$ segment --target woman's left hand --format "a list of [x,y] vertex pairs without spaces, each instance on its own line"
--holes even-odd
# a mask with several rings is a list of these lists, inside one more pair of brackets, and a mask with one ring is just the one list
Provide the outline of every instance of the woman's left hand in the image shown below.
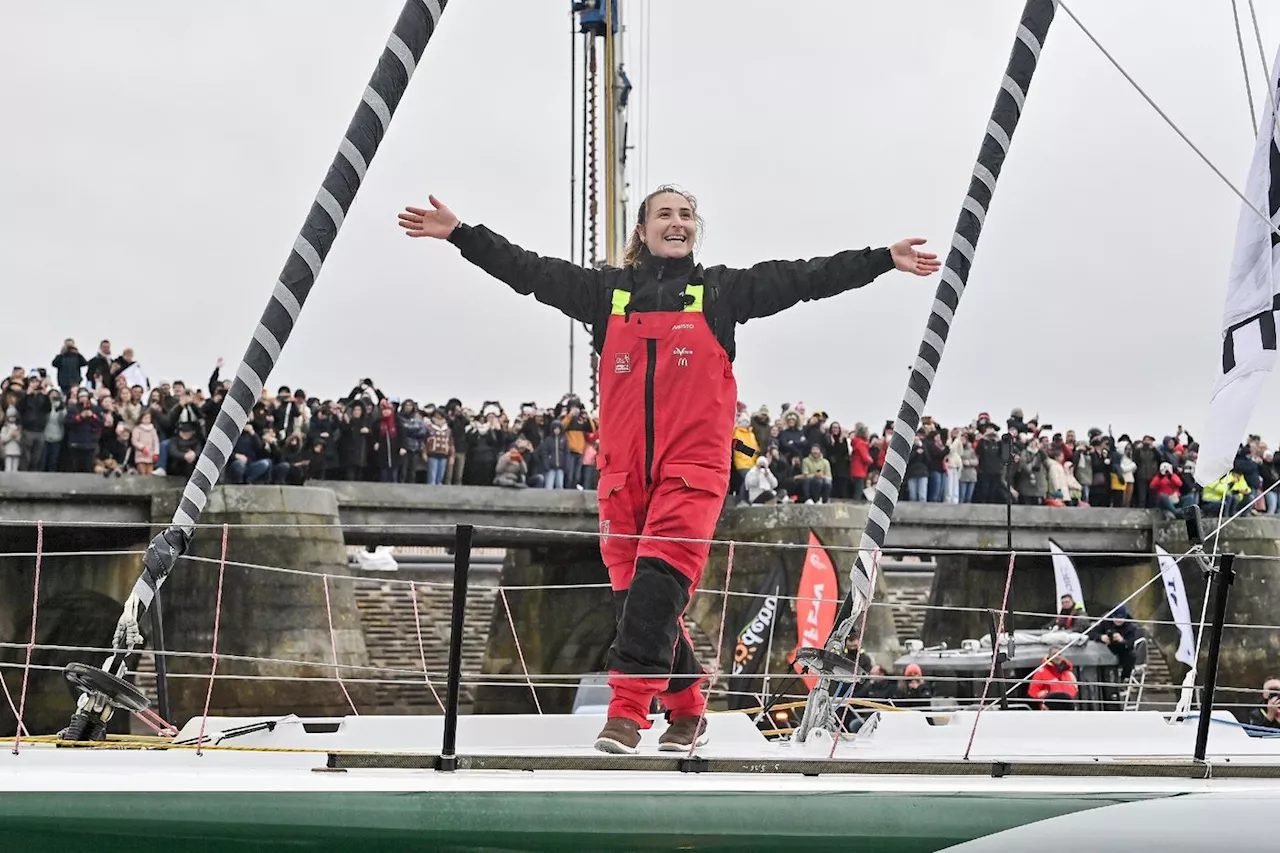
[[942,265],[935,253],[917,251],[914,247],[926,243],[926,238],[907,238],[890,246],[891,255],[896,269],[920,276],[927,276],[939,270]]

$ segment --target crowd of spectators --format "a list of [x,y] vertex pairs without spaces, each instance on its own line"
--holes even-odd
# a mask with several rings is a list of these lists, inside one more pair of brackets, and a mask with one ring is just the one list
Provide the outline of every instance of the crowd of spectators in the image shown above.
[[[223,478],[229,483],[302,483],[308,480],[345,480],[591,490],[597,482],[598,420],[578,396],[566,394],[551,408],[524,402],[511,414],[496,400],[472,409],[455,397],[437,405],[389,396],[367,377],[338,399],[321,399],[289,386],[263,391],[234,447]],[[1001,424],[984,411],[966,425],[945,427],[926,415],[910,446],[900,498],[910,501],[1153,508],[1175,516],[1198,501],[1207,513],[1280,511],[1277,461],[1260,437],[1252,436],[1241,446],[1232,471],[1216,482],[1201,485],[1195,478],[1197,444],[1181,426],[1159,440],[1091,428],[1081,436],[1015,410]],[[115,356],[108,340],[88,359],[69,338],[47,368],[14,367],[3,388],[0,452],[4,470],[189,476],[232,382],[221,377],[221,359],[203,388],[162,380],[153,385],[130,348]],[[783,404],[776,418],[765,405],[753,412],[740,402],[733,437],[731,493],[737,503],[867,501],[876,486],[894,423],[873,434],[863,422],[848,430],[821,410],[808,413],[803,404]]]

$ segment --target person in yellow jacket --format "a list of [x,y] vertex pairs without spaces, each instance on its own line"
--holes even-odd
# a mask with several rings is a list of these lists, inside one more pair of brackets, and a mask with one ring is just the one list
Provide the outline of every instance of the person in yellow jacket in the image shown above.
[[735,494],[740,502],[744,503],[748,502],[745,479],[746,474],[750,471],[760,454],[760,447],[748,415],[738,415],[733,434],[732,469],[731,474],[730,493]]
[[1251,490],[1243,475],[1234,469],[1225,476],[1204,486],[1201,495],[1201,510],[1207,516],[1216,517],[1220,514],[1226,517],[1234,515],[1248,500]]

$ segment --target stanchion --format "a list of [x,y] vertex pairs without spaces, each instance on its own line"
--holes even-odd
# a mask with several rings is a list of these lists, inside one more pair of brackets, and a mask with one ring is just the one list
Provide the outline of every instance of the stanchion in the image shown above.
[[1234,580],[1234,554],[1223,554],[1216,569],[1211,569],[1209,590],[1213,595],[1213,610],[1204,688],[1198,724],[1194,756],[1197,761],[1205,761],[1218,668],[1222,636],[1224,628],[1229,589]]
[[452,605],[444,723],[442,746],[436,770],[450,772],[457,769],[456,742],[460,688],[463,634],[471,552],[474,528],[470,525],[458,525],[456,529]]

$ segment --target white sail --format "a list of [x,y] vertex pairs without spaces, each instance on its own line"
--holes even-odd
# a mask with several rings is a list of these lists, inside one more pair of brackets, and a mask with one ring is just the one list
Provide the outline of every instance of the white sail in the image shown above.
[[[1280,150],[1277,146],[1275,105],[1280,74],[1280,55],[1278,51],[1271,77],[1271,86],[1244,192],[1253,209],[1242,202],[1222,321],[1223,340],[1218,379],[1214,385],[1196,467],[1196,480],[1203,485],[1218,479],[1230,471],[1238,448],[1244,437],[1256,402],[1276,359],[1276,309],[1280,307],[1280,238],[1273,233],[1280,222]],[[1257,210],[1270,215],[1270,225],[1258,215]]]

